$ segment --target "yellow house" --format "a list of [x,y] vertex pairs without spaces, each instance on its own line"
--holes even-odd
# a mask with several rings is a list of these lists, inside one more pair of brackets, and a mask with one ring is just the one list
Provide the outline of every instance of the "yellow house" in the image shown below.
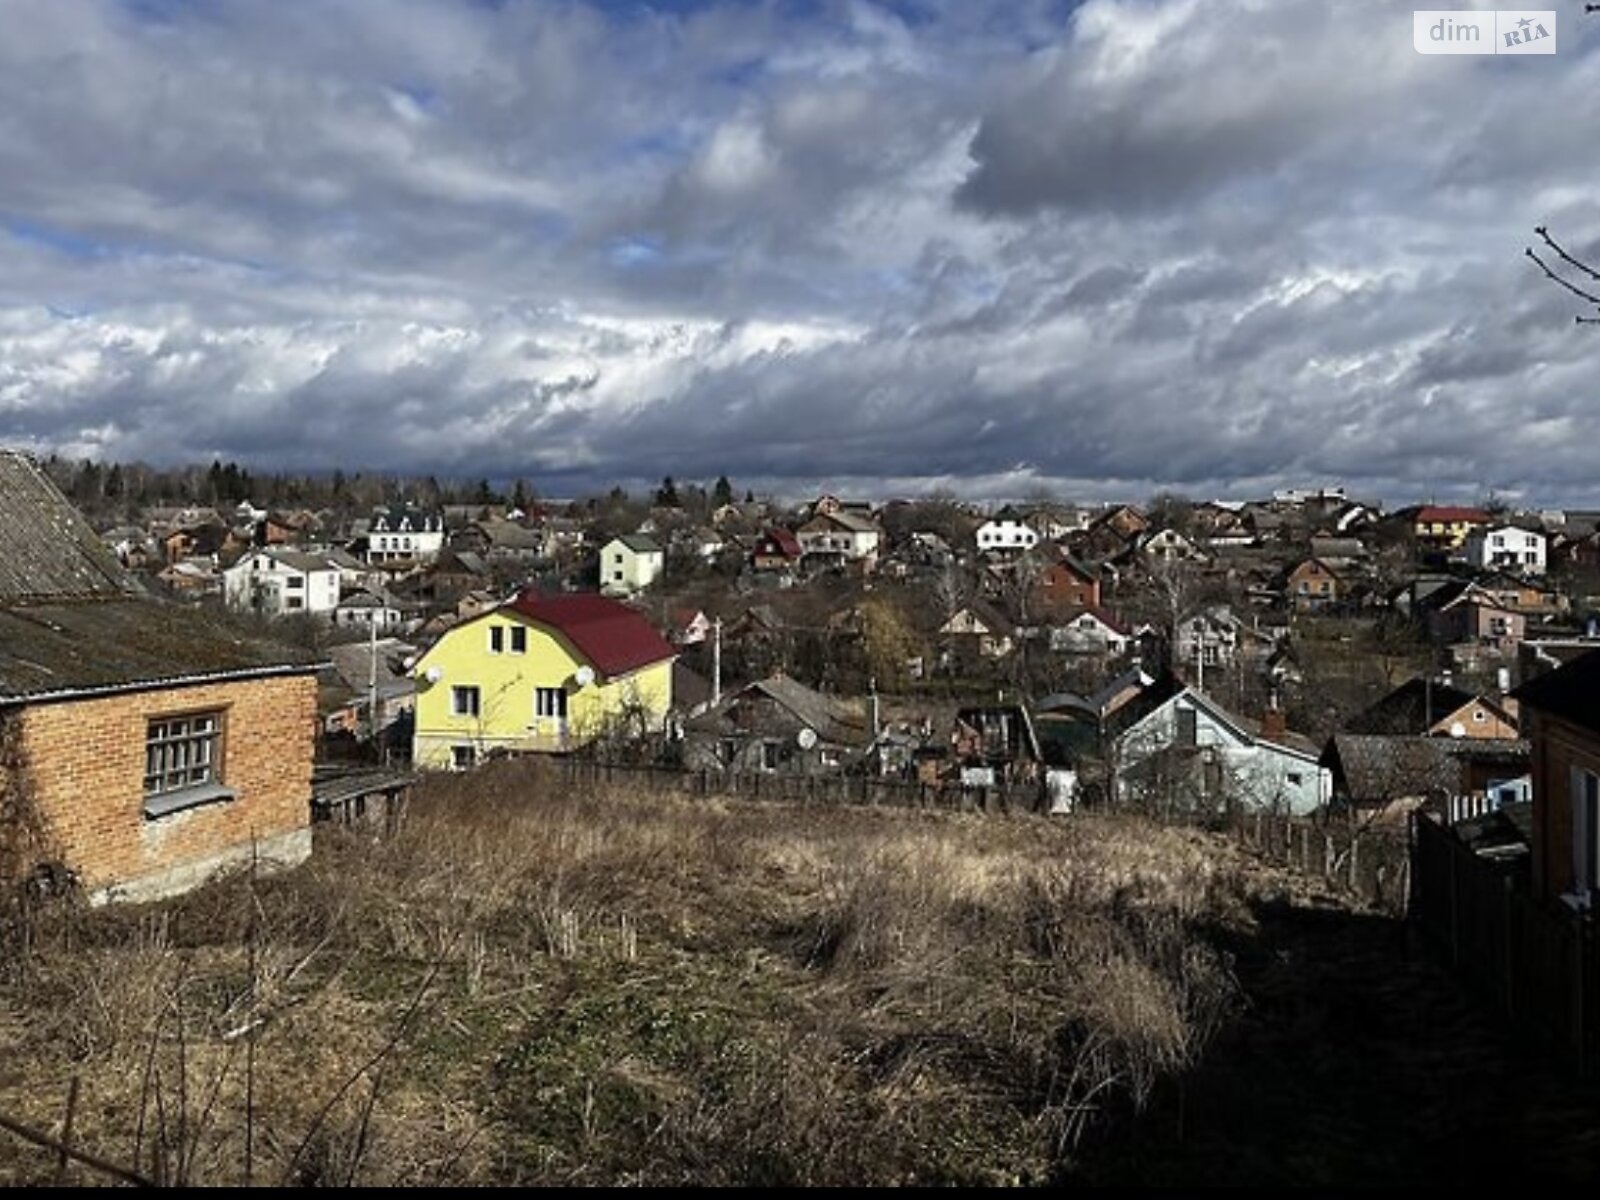
[[677,653],[640,614],[616,601],[593,594],[543,595],[531,591],[449,629],[413,666],[418,688],[415,710],[414,763],[423,768],[467,768],[491,751],[558,753],[576,749],[606,734],[640,735],[661,730],[671,703],[671,666]]
[[1418,541],[1451,550],[1460,549],[1473,531],[1489,524],[1492,518],[1483,510],[1469,507],[1428,505],[1417,509],[1413,530]]

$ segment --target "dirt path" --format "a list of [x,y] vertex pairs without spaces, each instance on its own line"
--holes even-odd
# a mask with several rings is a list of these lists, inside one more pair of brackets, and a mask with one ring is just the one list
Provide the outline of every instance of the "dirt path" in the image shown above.
[[1227,945],[1249,1004],[1182,1089],[1163,1096],[1112,1144],[1091,1152],[1086,1182],[1157,1185],[1348,1185],[1525,1183],[1535,1178],[1600,1178],[1600,1088],[1580,1088],[1530,1058],[1490,1015],[1473,1005],[1395,920],[1329,906],[1284,903],[1262,906],[1257,936]]

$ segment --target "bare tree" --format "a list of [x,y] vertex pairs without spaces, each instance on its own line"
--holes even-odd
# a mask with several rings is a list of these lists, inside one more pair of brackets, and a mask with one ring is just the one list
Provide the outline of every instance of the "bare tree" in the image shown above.
[[[1558,260],[1565,275],[1556,269],[1531,247],[1525,248],[1525,255],[1536,263],[1546,277],[1561,287],[1594,306],[1600,313],[1600,292],[1595,285],[1600,285],[1600,272],[1581,259],[1571,254],[1552,238],[1546,226],[1536,226],[1535,231],[1544,243],[1548,255]],[[1600,316],[1575,315],[1575,324],[1600,324]],[[1586,5],[1586,11],[1596,11],[1600,6]],[[1573,277],[1583,282],[1574,284]]]

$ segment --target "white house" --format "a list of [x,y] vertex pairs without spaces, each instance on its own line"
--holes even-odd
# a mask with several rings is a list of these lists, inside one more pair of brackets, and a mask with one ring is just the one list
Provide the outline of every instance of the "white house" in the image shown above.
[[1171,528],[1162,528],[1143,537],[1140,548],[1147,559],[1169,561],[1173,560],[1198,561],[1205,557],[1188,538]]
[[252,551],[223,572],[225,602],[234,610],[277,616],[300,613],[330,614],[340,599],[340,570],[323,558],[306,553],[271,548]]
[[1148,804],[1213,805],[1228,802],[1298,814],[1309,813],[1328,802],[1332,794],[1331,772],[1319,765],[1317,747],[1283,727],[1281,710],[1272,710],[1260,724],[1234,716],[1195,688],[1174,684],[1128,706],[1130,719],[1113,739],[1113,792],[1120,803],[1143,801]]
[[412,505],[396,505],[375,511],[368,528],[367,560],[371,563],[382,563],[411,561],[420,562],[431,561],[442,549],[445,539],[445,528],[442,514],[427,512]]
[[1120,655],[1126,653],[1135,633],[1108,612],[1097,607],[1085,607],[1072,614],[1050,629],[1049,644],[1052,651],[1063,653]]
[[375,626],[381,634],[399,630],[407,616],[387,592],[359,589],[345,593],[332,612],[335,627],[367,630]]
[[1467,537],[1464,551],[1468,561],[1474,566],[1485,569],[1502,568],[1525,575],[1541,575],[1545,573],[1547,561],[1547,541],[1542,533],[1510,525],[1475,528]]
[[837,558],[848,561],[875,562],[880,548],[881,530],[872,520],[845,509],[831,512],[820,512],[795,530],[802,554]]
[[1206,666],[1232,666],[1237,659],[1242,625],[1227,606],[1216,606],[1196,613],[1178,623],[1176,639],[1176,657],[1179,662],[1192,665],[1199,664]]
[[976,530],[976,544],[979,551],[1025,551],[1033,548],[1040,541],[1040,534],[1028,521],[1014,511],[1006,509],[985,521]]
[[644,590],[663,574],[665,565],[665,554],[661,546],[650,537],[642,534],[632,534],[613,538],[600,549],[600,588],[602,593],[609,596],[625,596]]

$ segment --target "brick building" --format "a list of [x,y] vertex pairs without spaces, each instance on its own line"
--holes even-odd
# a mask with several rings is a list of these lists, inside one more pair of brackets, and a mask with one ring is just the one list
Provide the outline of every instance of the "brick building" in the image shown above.
[[153,898],[188,890],[220,869],[256,858],[268,866],[301,862],[310,852],[310,805],[316,713],[315,656],[236,633],[190,611],[147,598],[37,465],[23,455],[0,451],[0,817],[14,827],[0,831],[14,852],[0,856],[0,867],[27,872],[45,864],[66,868],[94,901]]

